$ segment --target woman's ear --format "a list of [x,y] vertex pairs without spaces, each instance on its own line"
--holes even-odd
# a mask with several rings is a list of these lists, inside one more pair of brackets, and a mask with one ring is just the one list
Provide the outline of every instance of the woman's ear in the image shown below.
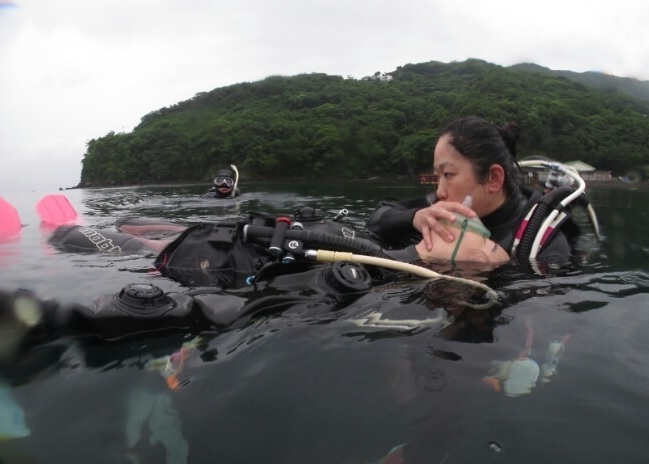
[[503,167],[498,164],[492,164],[489,169],[489,173],[487,181],[487,190],[492,193],[498,192],[503,189],[505,181],[505,173]]

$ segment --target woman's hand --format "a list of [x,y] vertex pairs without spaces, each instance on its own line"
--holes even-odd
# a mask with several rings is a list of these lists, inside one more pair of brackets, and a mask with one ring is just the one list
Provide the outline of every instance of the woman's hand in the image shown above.
[[456,219],[455,212],[470,218],[477,216],[475,212],[461,203],[456,202],[438,201],[432,205],[416,212],[413,221],[413,227],[421,233],[427,250],[431,251],[433,247],[433,240],[436,235],[449,242],[454,241],[454,236],[451,232],[452,226],[448,223],[453,223]]

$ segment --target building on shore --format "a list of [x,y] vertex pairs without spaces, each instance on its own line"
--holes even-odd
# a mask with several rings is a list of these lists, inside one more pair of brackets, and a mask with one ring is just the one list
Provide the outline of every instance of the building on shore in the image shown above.
[[438,181],[438,177],[436,174],[430,173],[421,173],[419,176],[419,184],[422,185],[430,185],[437,186]]

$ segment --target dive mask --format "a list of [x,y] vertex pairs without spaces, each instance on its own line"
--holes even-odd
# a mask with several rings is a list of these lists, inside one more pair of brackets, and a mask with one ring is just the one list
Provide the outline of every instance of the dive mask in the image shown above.
[[224,185],[228,187],[229,188],[233,186],[235,181],[231,178],[227,177],[217,177],[214,179],[214,183],[219,186]]

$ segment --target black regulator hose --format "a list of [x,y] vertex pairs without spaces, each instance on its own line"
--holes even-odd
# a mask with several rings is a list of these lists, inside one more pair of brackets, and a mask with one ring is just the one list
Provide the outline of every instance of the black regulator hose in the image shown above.
[[[310,230],[287,229],[284,234],[285,240],[296,240],[302,242],[302,249],[319,249],[323,248],[346,252],[362,254],[385,258],[389,258],[378,244],[363,238],[354,238],[334,235],[320,231]],[[275,231],[274,227],[259,226],[253,225],[246,225],[244,228],[244,240],[262,245],[269,245],[273,237]]]
[[541,226],[552,210],[558,206],[564,198],[573,193],[574,190],[571,187],[565,186],[556,189],[544,195],[537,205],[529,220],[520,242],[516,250],[516,256],[519,260],[524,259],[528,259],[531,253],[532,246]]

